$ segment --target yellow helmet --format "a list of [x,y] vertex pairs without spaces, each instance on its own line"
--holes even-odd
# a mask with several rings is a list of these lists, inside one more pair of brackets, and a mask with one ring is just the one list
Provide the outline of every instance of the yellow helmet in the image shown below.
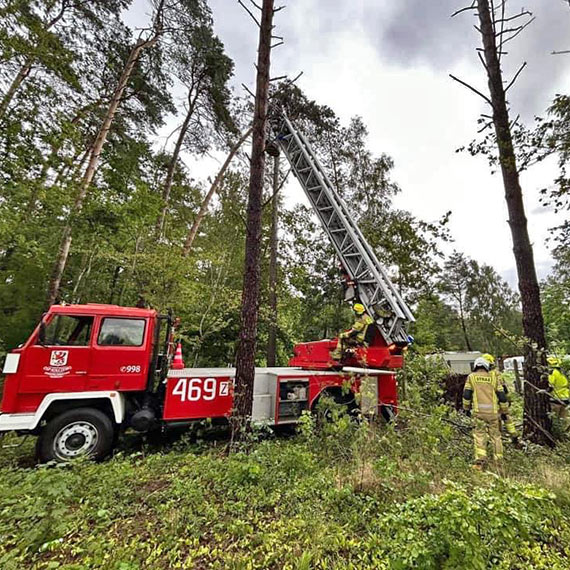
[[547,362],[549,366],[556,367],[560,367],[561,365],[561,359],[555,356],[550,356],[547,358]]
[[360,303],[355,303],[353,306],[353,310],[356,314],[360,315],[364,313],[365,311],[365,306]]
[[495,364],[495,360],[494,356],[488,353],[485,353],[480,356],[488,362],[488,363],[492,365]]

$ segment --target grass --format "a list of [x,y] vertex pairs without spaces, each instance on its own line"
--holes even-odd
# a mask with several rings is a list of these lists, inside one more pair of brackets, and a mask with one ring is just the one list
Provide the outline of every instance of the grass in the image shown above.
[[297,437],[267,439],[251,443],[243,452],[226,455],[224,442],[189,443],[186,437],[166,448],[151,448],[135,440],[123,440],[120,453],[105,463],[80,462],[69,466],[33,467],[31,443],[0,452],[0,565],[1,569],[46,568],[131,570],[153,568],[287,569],[332,568],[569,568],[567,547],[570,536],[570,472],[563,446],[555,452],[532,448],[524,452],[508,448],[504,467],[482,474],[471,470],[471,440],[439,419],[447,411],[436,407],[429,418],[402,415],[397,428],[353,423],[342,417],[320,428],[307,416]]

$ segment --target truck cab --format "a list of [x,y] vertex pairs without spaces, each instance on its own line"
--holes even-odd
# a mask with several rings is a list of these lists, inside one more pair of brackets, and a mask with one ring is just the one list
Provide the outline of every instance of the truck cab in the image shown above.
[[48,311],[25,343],[7,355],[3,371],[5,377],[2,401],[0,407],[0,431],[13,430],[30,433],[44,433],[52,420],[83,408],[93,411],[91,424],[79,422],[60,436],[59,449],[42,449],[41,436],[38,442],[38,456],[43,460],[70,458],[85,451],[85,446],[106,447],[118,428],[125,420],[128,394],[143,394],[152,383],[156,369],[158,316],[155,310],[96,304],[79,305],[54,305]]

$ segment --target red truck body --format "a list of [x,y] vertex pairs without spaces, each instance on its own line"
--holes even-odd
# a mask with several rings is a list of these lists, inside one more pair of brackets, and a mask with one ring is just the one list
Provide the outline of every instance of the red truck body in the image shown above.
[[[130,427],[140,431],[206,419],[227,420],[232,412],[235,368],[198,368],[168,369],[172,345],[169,331],[161,330],[161,323],[169,320],[154,310],[94,304],[85,305],[52,306],[26,342],[7,356],[4,368],[5,380],[0,412],[0,431],[12,430],[39,435],[38,447],[40,460],[67,460],[86,451],[96,457],[109,452],[109,424],[112,428],[112,441],[119,431]],[[384,346],[380,335],[369,349],[359,348],[341,366],[329,357],[337,341],[329,340],[297,345],[289,367],[256,369],[252,420],[275,426],[297,422],[304,410],[313,410],[320,397],[325,393],[340,402],[362,407],[366,412],[379,412],[388,418],[397,408],[397,394],[394,370],[402,365],[400,349]],[[171,348],[160,355],[161,335],[166,336],[163,346]],[[353,396],[362,392],[362,402]]]

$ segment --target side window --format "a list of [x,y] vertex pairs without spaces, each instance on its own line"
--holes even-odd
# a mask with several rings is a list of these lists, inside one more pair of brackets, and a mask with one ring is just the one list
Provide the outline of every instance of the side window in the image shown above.
[[86,346],[89,344],[94,317],[63,315],[56,315],[46,327],[46,337],[45,341],[47,345],[66,346]]
[[143,342],[145,326],[145,321],[141,319],[109,318],[104,318],[100,330],[97,343],[102,346],[113,346],[117,345],[128,346],[141,346]]

